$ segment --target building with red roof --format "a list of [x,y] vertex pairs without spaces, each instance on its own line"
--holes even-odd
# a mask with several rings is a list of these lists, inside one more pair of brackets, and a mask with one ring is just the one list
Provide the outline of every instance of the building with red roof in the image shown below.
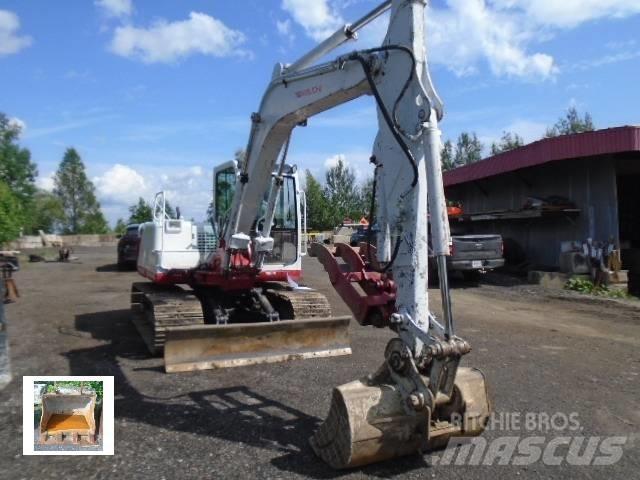
[[545,139],[447,172],[443,176],[447,199],[462,202],[464,213],[457,226],[471,233],[500,233],[511,244],[522,250],[530,263],[543,267],[558,267],[562,242],[570,241],[584,241],[589,238],[603,242],[611,240],[622,248],[623,259],[635,263],[640,257],[640,126],[625,126]]

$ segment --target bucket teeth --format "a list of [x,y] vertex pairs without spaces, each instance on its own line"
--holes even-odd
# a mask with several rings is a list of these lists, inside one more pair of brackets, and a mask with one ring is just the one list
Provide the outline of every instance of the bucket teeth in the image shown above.
[[321,425],[317,431],[309,440],[314,451],[318,456],[332,467],[338,469],[348,466],[352,455],[351,448],[351,433],[347,409],[340,391],[336,388],[333,392],[331,405],[327,419]]

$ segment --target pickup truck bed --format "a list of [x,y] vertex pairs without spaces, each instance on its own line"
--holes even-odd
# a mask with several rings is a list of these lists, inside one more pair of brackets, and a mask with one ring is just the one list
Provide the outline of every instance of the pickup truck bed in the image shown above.
[[[476,278],[479,273],[495,269],[503,266],[505,262],[503,256],[503,243],[501,235],[491,234],[479,234],[475,235],[452,235],[452,255],[447,258],[447,266],[448,271],[460,271],[467,279],[472,280]],[[437,269],[434,257],[430,257],[429,262],[429,274],[430,282],[433,286],[437,280]]]

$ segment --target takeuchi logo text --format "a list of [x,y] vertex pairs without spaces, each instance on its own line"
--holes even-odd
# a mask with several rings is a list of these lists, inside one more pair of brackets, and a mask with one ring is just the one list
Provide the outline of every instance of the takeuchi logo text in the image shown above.
[[322,92],[322,87],[323,86],[319,85],[318,86],[314,86],[303,89],[295,92],[296,97],[299,98],[311,95],[317,94]]

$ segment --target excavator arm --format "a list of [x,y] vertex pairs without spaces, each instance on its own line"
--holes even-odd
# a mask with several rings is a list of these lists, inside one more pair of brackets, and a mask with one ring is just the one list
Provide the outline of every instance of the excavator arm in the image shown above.
[[[291,66],[277,65],[257,113],[253,114],[246,159],[242,165],[224,238],[225,255],[221,267],[228,272],[251,265],[258,272],[263,258],[274,246],[269,233],[281,182],[270,180],[280,153],[286,153],[292,130],[315,115],[366,94],[375,99],[379,127],[371,159],[375,169],[375,218],[379,228],[377,248],[364,244],[358,252],[347,245],[337,245],[335,254],[319,244],[314,251],[329,273],[331,280],[360,323],[391,328],[398,335],[387,344],[383,366],[374,374],[335,389],[329,417],[310,441],[317,454],[331,465],[340,468],[365,464],[443,444],[451,435],[474,435],[482,432],[490,410],[484,377],[479,370],[459,368],[460,358],[471,350],[468,342],[455,335],[445,260],[449,252],[449,234],[440,163],[440,134],[438,123],[444,112],[429,76],[425,51],[424,0],[393,0],[384,3],[360,20],[341,29]],[[385,11],[390,9],[389,26],[382,46],[348,53],[326,63],[314,64],[319,58],[356,35],[357,30]],[[437,259],[443,317],[440,323],[430,309],[428,295],[428,259],[430,249]],[[253,240],[249,233],[266,190],[271,190],[262,229]],[[338,256],[349,266],[348,272],[338,266]]]

